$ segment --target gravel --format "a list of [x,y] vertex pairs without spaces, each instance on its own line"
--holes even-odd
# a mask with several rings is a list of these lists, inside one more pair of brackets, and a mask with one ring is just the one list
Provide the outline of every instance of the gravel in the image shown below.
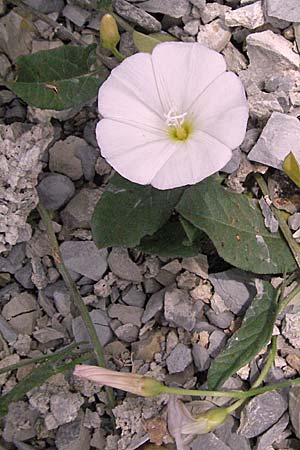
[[50,174],[41,180],[37,187],[39,198],[45,208],[51,211],[56,211],[67,204],[68,202],[73,196],[75,192],[75,187],[73,182],[66,176],[59,174]]

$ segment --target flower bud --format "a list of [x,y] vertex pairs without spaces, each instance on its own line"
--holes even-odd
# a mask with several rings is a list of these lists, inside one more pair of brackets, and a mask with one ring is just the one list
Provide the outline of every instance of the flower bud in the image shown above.
[[100,22],[99,33],[100,31],[100,38],[102,46],[107,49],[115,49],[115,48],[118,43],[120,39],[120,37],[117,24],[114,18],[111,14],[105,14],[102,18]]
[[86,365],[75,365],[74,375],[83,378],[108,386],[128,392],[138,395],[146,397],[154,396],[159,394],[162,392],[163,384],[156,380],[151,378],[136,374],[123,372],[117,372],[96,366]]
[[184,424],[181,429],[181,434],[204,434],[208,433],[216,428],[223,423],[226,418],[228,414],[228,409],[219,407],[217,408],[212,408],[205,412],[199,415],[191,421]]

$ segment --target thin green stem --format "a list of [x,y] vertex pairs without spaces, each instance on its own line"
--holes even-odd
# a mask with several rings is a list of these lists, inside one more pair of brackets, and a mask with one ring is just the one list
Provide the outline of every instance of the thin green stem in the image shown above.
[[[77,352],[73,352],[73,350],[81,344],[74,343],[63,349],[53,354],[40,356],[35,358],[21,360],[20,362],[0,369],[0,375],[4,373],[12,371],[30,365],[44,362],[48,362],[52,360],[53,359],[57,360],[58,355],[61,359],[65,357],[76,356]],[[80,354],[82,355],[87,353],[90,352],[87,348],[83,353],[81,350]]]
[[[271,209],[274,215],[278,221],[282,233],[287,242],[297,264],[300,269],[300,248],[299,246],[293,237],[290,229],[288,226],[285,218],[282,211],[279,210],[272,205],[271,204]],[[264,196],[269,196],[269,193],[267,185],[264,179],[260,174],[256,174],[255,177],[258,184]]]
[[286,297],[281,300],[278,306],[278,312],[280,313],[288,304],[294,297],[300,293],[300,282]]
[[217,391],[203,390],[191,389],[187,389],[176,387],[163,386],[161,392],[161,393],[165,393],[178,395],[199,396],[225,397],[232,398],[242,398],[246,397],[246,391],[241,391],[237,390],[231,391]]
[[111,49],[112,52],[115,57],[121,62],[125,59],[125,56],[119,52],[117,48],[115,47]]
[[[75,283],[65,265],[63,260],[52,224],[51,219],[47,211],[40,202],[37,207],[39,213],[45,226],[51,244],[54,261],[71,294],[71,297],[75,305],[78,309],[84,322],[89,335],[92,346],[94,350],[98,366],[105,367],[105,361],[103,349],[97,335],[95,327],[85,303],[83,301]],[[107,387],[106,389],[109,407],[112,409],[115,403],[112,389]]]

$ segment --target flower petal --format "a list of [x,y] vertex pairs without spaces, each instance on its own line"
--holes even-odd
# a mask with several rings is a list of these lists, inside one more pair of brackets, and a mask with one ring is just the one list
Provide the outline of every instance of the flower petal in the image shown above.
[[247,102],[243,86],[238,77],[233,72],[228,72],[223,74],[214,81],[197,99],[190,107],[189,112],[196,128],[201,130],[213,136],[224,144],[233,149],[240,145],[243,140],[245,135],[248,117],[248,109]]
[[168,189],[186,185],[194,184],[211,175],[225,166],[232,156],[232,151],[226,146],[211,136],[199,130],[195,130],[192,134],[186,141],[180,142],[177,150],[171,156],[161,168],[152,180],[150,184],[159,189]]
[[192,102],[198,96],[221,74],[226,71],[226,64],[224,58],[218,53],[198,43],[189,43],[168,42],[155,46],[152,55],[153,67],[159,93],[166,114],[172,108],[176,110],[180,114],[184,113]]
[[176,144],[178,143],[172,141],[167,138],[166,133],[151,133],[139,128],[107,119],[102,119],[98,124],[96,130],[97,141],[100,147],[102,156],[106,158],[113,168],[123,176],[133,182],[141,184],[149,184],[154,176],[177,149]]
[[151,61],[151,55],[144,53],[140,53],[125,59],[119,66],[112,70],[111,74],[107,80],[103,83],[99,90],[98,101],[98,108],[99,112],[103,117],[117,120],[139,126],[143,124],[149,129],[160,128],[165,125],[162,107],[158,94],[157,88]]

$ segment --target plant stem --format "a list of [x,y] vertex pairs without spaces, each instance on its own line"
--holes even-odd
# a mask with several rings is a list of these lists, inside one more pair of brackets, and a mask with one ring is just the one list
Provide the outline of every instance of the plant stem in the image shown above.
[[[103,349],[97,335],[95,327],[87,308],[81,297],[81,296],[74,281],[71,277],[63,261],[63,260],[52,224],[51,219],[47,211],[40,202],[37,207],[39,213],[45,226],[51,244],[54,261],[58,269],[70,292],[75,305],[78,309],[84,322],[89,335],[92,346],[94,350],[97,362],[100,367],[105,367],[105,361]],[[107,387],[106,389],[109,407],[112,409],[115,403],[112,389]]]
[[300,293],[300,283],[279,303],[278,308],[278,312],[280,313],[288,304],[296,295]]
[[115,57],[121,62],[125,59],[125,56],[120,53],[116,47],[115,47],[111,49],[112,52]]
[[[278,221],[282,233],[287,242],[297,264],[300,269],[300,248],[299,246],[293,237],[291,231],[286,222],[286,220],[282,212],[276,208],[271,204],[271,209],[274,215]],[[258,184],[264,196],[269,196],[269,193],[267,185],[264,179],[260,174],[256,174],[255,177]]]

